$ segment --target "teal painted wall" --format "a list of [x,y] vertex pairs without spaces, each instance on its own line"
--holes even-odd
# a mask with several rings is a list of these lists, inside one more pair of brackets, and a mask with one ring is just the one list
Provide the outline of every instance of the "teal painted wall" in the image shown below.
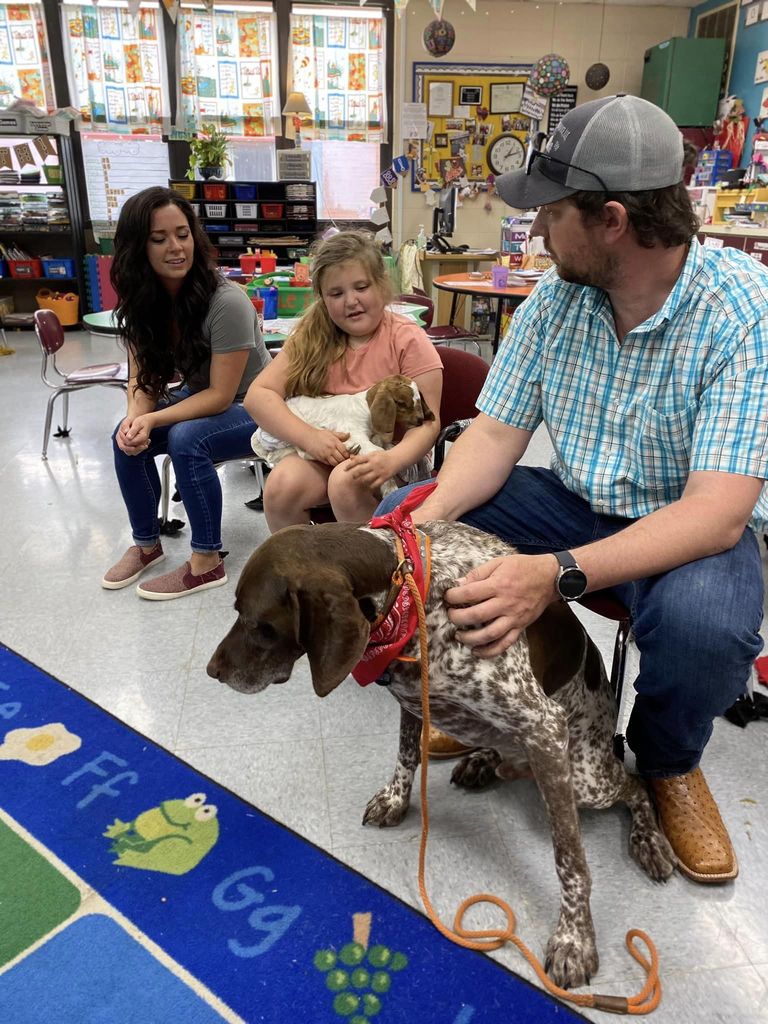
[[[745,26],[745,16],[749,6],[739,6],[737,31],[728,90],[730,94],[740,97],[744,103],[749,120],[749,126],[741,162],[742,167],[747,165],[751,151],[752,140],[755,130],[753,119],[758,115],[763,91],[768,86],[768,82],[754,84],[755,69],[758,53],[768,49],[768,20],[760,21],[750,26]],[[689,38],[695,36],[697,17],[724,5],[722,0],[707,0],[691,10],[688,31]],[[762,10],[763,0],[755,0]]]

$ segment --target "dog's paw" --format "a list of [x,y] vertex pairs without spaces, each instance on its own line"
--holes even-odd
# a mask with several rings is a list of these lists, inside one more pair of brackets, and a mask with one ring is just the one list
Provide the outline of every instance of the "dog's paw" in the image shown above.
[[380,827],[393,827],[398,825],[406,815],[409,804],[409,799],[403,795],[401,787],[390,784],[375,794],[367,804],[362,821],[362,825],[376,824]]
[[655,881],[666,881],[673,873],[677,865],[677,858],[669,842],[666,837],[657,826],[644,827],[634,822],[630,831],[629,844],[630,855],[649,877]]
[[560,925],[550,939],[546,949],[545,969],[555,983],[565,989],[588,985],[598,969],[599,961],[593,929],[591,925],[580,930],[576,929],[572,926],[564,926]]
[[451,783],[466,789],[479,789],[485,787],[495,780],[497,767],[501,761],[499,753],[493,749],[483,748],[472,753],[462,759],[455,767],[451,776]]

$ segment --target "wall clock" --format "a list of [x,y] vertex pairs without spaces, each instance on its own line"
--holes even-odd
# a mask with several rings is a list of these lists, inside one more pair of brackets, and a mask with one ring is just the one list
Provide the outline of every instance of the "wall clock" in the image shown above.
[[498,175],[519,169],[525,164],[525,146],[517,136],[510,134],[500,134],[489,143],[487,155],[487,162],[492,173]]

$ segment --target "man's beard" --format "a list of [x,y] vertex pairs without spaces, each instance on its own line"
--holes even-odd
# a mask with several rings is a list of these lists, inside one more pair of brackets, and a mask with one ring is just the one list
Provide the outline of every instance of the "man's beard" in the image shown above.
[[617,284],[619,274],[618,267],[618,262],[614,256],[607,254],[597,255],[593,253],[589,259],[589,266],[586,260],[582,264],[575,265],[570,262],[560,263],[555,255],[554,258],[558,274],[566,282],[609,290]]

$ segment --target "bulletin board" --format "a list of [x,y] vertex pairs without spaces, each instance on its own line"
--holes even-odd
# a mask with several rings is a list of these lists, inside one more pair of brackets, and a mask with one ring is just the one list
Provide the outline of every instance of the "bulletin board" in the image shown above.
[[421,184],[441,187],[466,176],[470,183],[484,183],[492,172],[487,159],[488,147],[499,134],[514,135],[526,147],[530,128],[530,118],[519,111],[523,90],[532,69],[533,64],[478,64],[434,62],[413,62],[413,102],[425,104],[432,138],[410,141],[408,148],[413,157],[411,191],[421,191]]

